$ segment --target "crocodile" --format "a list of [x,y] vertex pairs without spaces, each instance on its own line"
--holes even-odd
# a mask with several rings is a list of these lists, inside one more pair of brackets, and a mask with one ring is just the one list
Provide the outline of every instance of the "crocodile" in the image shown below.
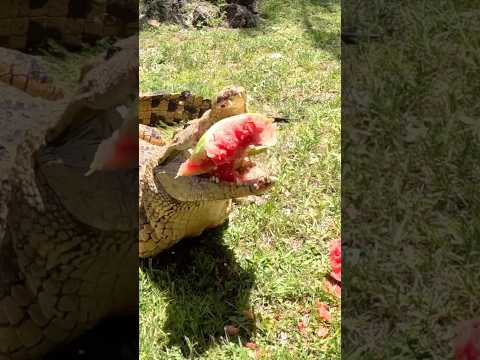
[[142,124],[138,124],[139,139],[147,142],[151,144],[159,146],[166,145],[161,133],[156,129]]
[[252,195],[259,195],[269,190],[276,180],[272,177],[262,176],[251,183],[235,184],[218,181],[214,179],[200,176],[186,177],[175,177],[179,167],[188,155],[188,149],[194,146],[204,132],[217,121],[227,117],[247,112],[247,98],[245,88],[238,86],[231,86],[222,90],[212,101],[212,108],[199,118],[190,121],[184,129],[178,131],[171,142],[163,146],[158,146],[140,139],[140,154],[139,173],[140,187],[139,210],[139,257],[150,258],[169,248],[184,238],[198,236],[207,229],[219,226],[227,220],[231,207],[232,199]]
[[0,46],[22,50],[29,50],[36,49],[46,44],[46,39],[51,38],[64,45],[74,48],[81,47],[83,43],[92,43],[110,36],[128,37],[138,32],[138,1],[132,0],[57,0],[53,1],[41,0],[20,1],[16,0],[5,0],[0,2]]
[[160,153],[159,163],[165,162],[169,158],[171,154],[191,148],[197,143],[203,133],[216,122],[227,117],[236,115],[248,112],[246,91],[243,87],[235,85],[236,86],[228,86],[221,90],[213,99],[211,109],[207,110],[201,117],[187,122],[182,130],[176,132],[171,142],[163,147]]
[[201,96],[195,95],[188,91],[184,91],[178,94],[174,94],[162,92],[152,92],[140,94],[139,101],[139,120],[140,124],[154,127],[167,125],[174,126],[186,121],[201,117],[203,113],[211,108],[211,103],[210,99],[205,99]]
[[0,134],[0,359],[37,359],[74,339],[108,317],[129,314],[136,314],[138,310],[138,169],[109,172],[99,172],[87,178],[84,174],[101,140],[108,137],[123,121],[121,114],[117,109],[121,105],[129,105],[138,95],[138,50],[131,48],[117,52],[102,64],[89,70],[73,95],[54,101],[30,95],[22,89],[0,81],[0,122],[2,130]]
[[48,75],[45,67],[41,62],[39,58],[25,54],[21,52],[12,49],[0,48],[0,81],[17,88],[35,97],[41,97],[48,100],[56,100],[64,98],[64,94],[62,89],[53,85],[52,80]]

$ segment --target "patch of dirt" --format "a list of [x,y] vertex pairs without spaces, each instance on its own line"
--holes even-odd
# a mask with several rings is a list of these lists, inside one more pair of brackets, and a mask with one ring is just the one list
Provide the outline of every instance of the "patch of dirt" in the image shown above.
[[220,1],[212,0],[140,0],[140,18],[142,23],[157,27],[160,22],[167,22],[179,24],[185,27],[192,27],[196,28],[221,26],[229,28],[247,28],[256,27],[260,19],[257,9],[257,0],[227,0],[223,5]]

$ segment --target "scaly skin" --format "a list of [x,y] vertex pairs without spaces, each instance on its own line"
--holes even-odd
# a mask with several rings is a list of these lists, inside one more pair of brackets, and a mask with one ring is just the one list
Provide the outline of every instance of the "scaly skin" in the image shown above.
[[139,139],[140,139],[148,143],[159,146],[165,145],[165,143],[161,136],[160,132],[154,128],[144,125],[140,124],[138,125],[139,129]]
[[35,57],[27,55],[15,50],[0,48],[0,81],[19,89],[34,97],[41,97],[48,100],[55,100],[62,99],[64,95],[62,90],[52,85],[43,67]]
[[[43,44],[42,40],[46,40],[46,36],[40,35],[46,31],[52,33],[58,43],[75,47],[82,46],[82,43],[95,41],[110,36],[118,36],[122,37],[132,35],[138,30],[138,1],[128,0],[117,1],[105,0],[91,0],[87,2],[79,2],[75,0],[58,0],[54,1],[0,1],[0,12],[3,23],[0,41],[0,46],[22,50]],[[113,2],[114,8],[110,10]]]
[[198,236],[206,229],[215,227],[220,225],[227,219],[230,205],[230,200],[185,202],[177,200],[171,196],[161,187],[149,187],[143,190],[144,199],[140,209],[139,219],[140,233],[139,244],[140,257],[151,257],[172,246],[177,242],[186,237]]
[[127,102],[137,71],[135,65],[139,54],[127,52],[114,57],[89,73],[73,98],[53,103],[40,98],[34,98],[13,87],[0,83],[0,122],[2,129],[0,136],[0,359],[39,359],[48,352],[69,341],[107,317],[120,314],[135,313],[138,305],[137,236],[136,192],[130,190],[137,181],[135,170],[127,174],[100,173],[88,178],[83,176],[96,148],[95,142],[100,128],[96,124],[107,116],[118,124],[115,106]]
[[248,112],[247,107],[247,97],[245,89],[239,86],[228,86],[219,92],[212,102],[212,108],[208,110],[198,119],[193,120],[189,122],[187,127],[177,132],[174,137],[172,142],[162,148],[162,152],[157,160],[159,164],[167,160],[171,155],[188,149],[194,146],[205,132],[209,128],[215,123],[222,119],[232,116]]
[[138,115],[140,124],[149,126],[166,125],[176,125],[182,122],[191,120],[202,116],[204,112],[211,108],[211,101],[200,96],[194,95],[187,91],[179,93],[169,93],[159,92],[141,93],[139,97],[139,110]]
[[187,127],[177,133],[171,143],[161,148],[140,139],[140,159],[139,178],[140,182],[139,215],[139,257],[152,257],[174,245],[183,238],[197,236],[207,229],[217,227],[226,221],[231,207],[231,199],[252,194],[260,194],[268,190],[273,183],[266,178],[260,186],[217,183],[203,177],[189,177],[175,178],[178,168],[188,154],[186,150],[194,146],[204,132],[217,121],[227,117],[247,112],[246,95],[245,90],[240,87],[228,87],[220,92],[214,100],[212,109],[207,112],[199,119],[191,121]]

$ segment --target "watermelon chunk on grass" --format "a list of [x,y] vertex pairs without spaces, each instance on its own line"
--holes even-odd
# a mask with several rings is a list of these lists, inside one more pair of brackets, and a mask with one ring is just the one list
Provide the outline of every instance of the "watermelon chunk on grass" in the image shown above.
[[195,147],[189,159],[182,163],[176,176],[190,176],[207,174],[221,181],[234,182],[246,182],[253,181],[263,174],[249,158],[257,154],[265,151],[276,143],[276,126],[272,119],[260,114],[247,113],[226,118],[216,123],[204,133]]

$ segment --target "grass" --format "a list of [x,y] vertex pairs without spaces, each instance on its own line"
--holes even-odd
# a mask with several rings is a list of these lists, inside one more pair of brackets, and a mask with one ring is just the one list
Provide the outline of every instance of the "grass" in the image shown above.
[[62,89],[65,96],[72,96],[77,90],[79,80],[82,68],[94,60],[96,56],[107,50],[111,45],[113,41],[109,39],[103,39],[93,46],[85,47],[81,51],[75,52],[69,50],[52,40],[50,41],[48,49],[39,49],[36,55],[40,58],[42,63],[46,66],[48,74],[55,86]]
[[453,359],[453,341],[458,321],[478,317],[480,277],[478,271],[480,254],[479,229],[479,146],[478,117],[480,110],[477,96],[480,85],[476,71],[478,65],[479,27],[472,14],[479,15],[474,2],[468,1],[415,2],[371,1],[350,3],[342,12],[346,23],[362,31],[380,34],[380,40],[347,47],[342,53],[345,66],[342,76],[351,94],[343,97],[344,107],[342,184],[345,213],[342,224],[347,256],[343,273],[348,294],[343,300],[344,356],[348,359]]
[[[278,177],[278,184],[259,202],[234,206],[229,223],[196,239],[188,239],[154,260],[152,270],[144,266],[140,272],[140,359],[250,359],[256,353],[242,345],[249,341],[258,345],[257,358],[274,359],[334,359],[340,357],[340,302],[323,289],[324,278],[329,272],[328,243],[340,236],[340,3],[309,0],[264,0],[261,10],[266,18],[256,30],[205,29],[199,30],[184,30],[172,25],[143,29],[140,38],[140,90],[176,92],[187,90],[209,98],[225,85],[240,84],[248,90],[251,110],[280,114],[292,120],[280,129],[279,143],[266,159],[268,166]],[[316,300],[327,302],[333,314],[328,336],[321,338],[316,332],[321,323],[315,312]],[[234,325],[240,329],[239,336],[227,337],[224,331],[224,325]],[[297,325],[306,314],[311,314],[305,333],[300,332]]]

